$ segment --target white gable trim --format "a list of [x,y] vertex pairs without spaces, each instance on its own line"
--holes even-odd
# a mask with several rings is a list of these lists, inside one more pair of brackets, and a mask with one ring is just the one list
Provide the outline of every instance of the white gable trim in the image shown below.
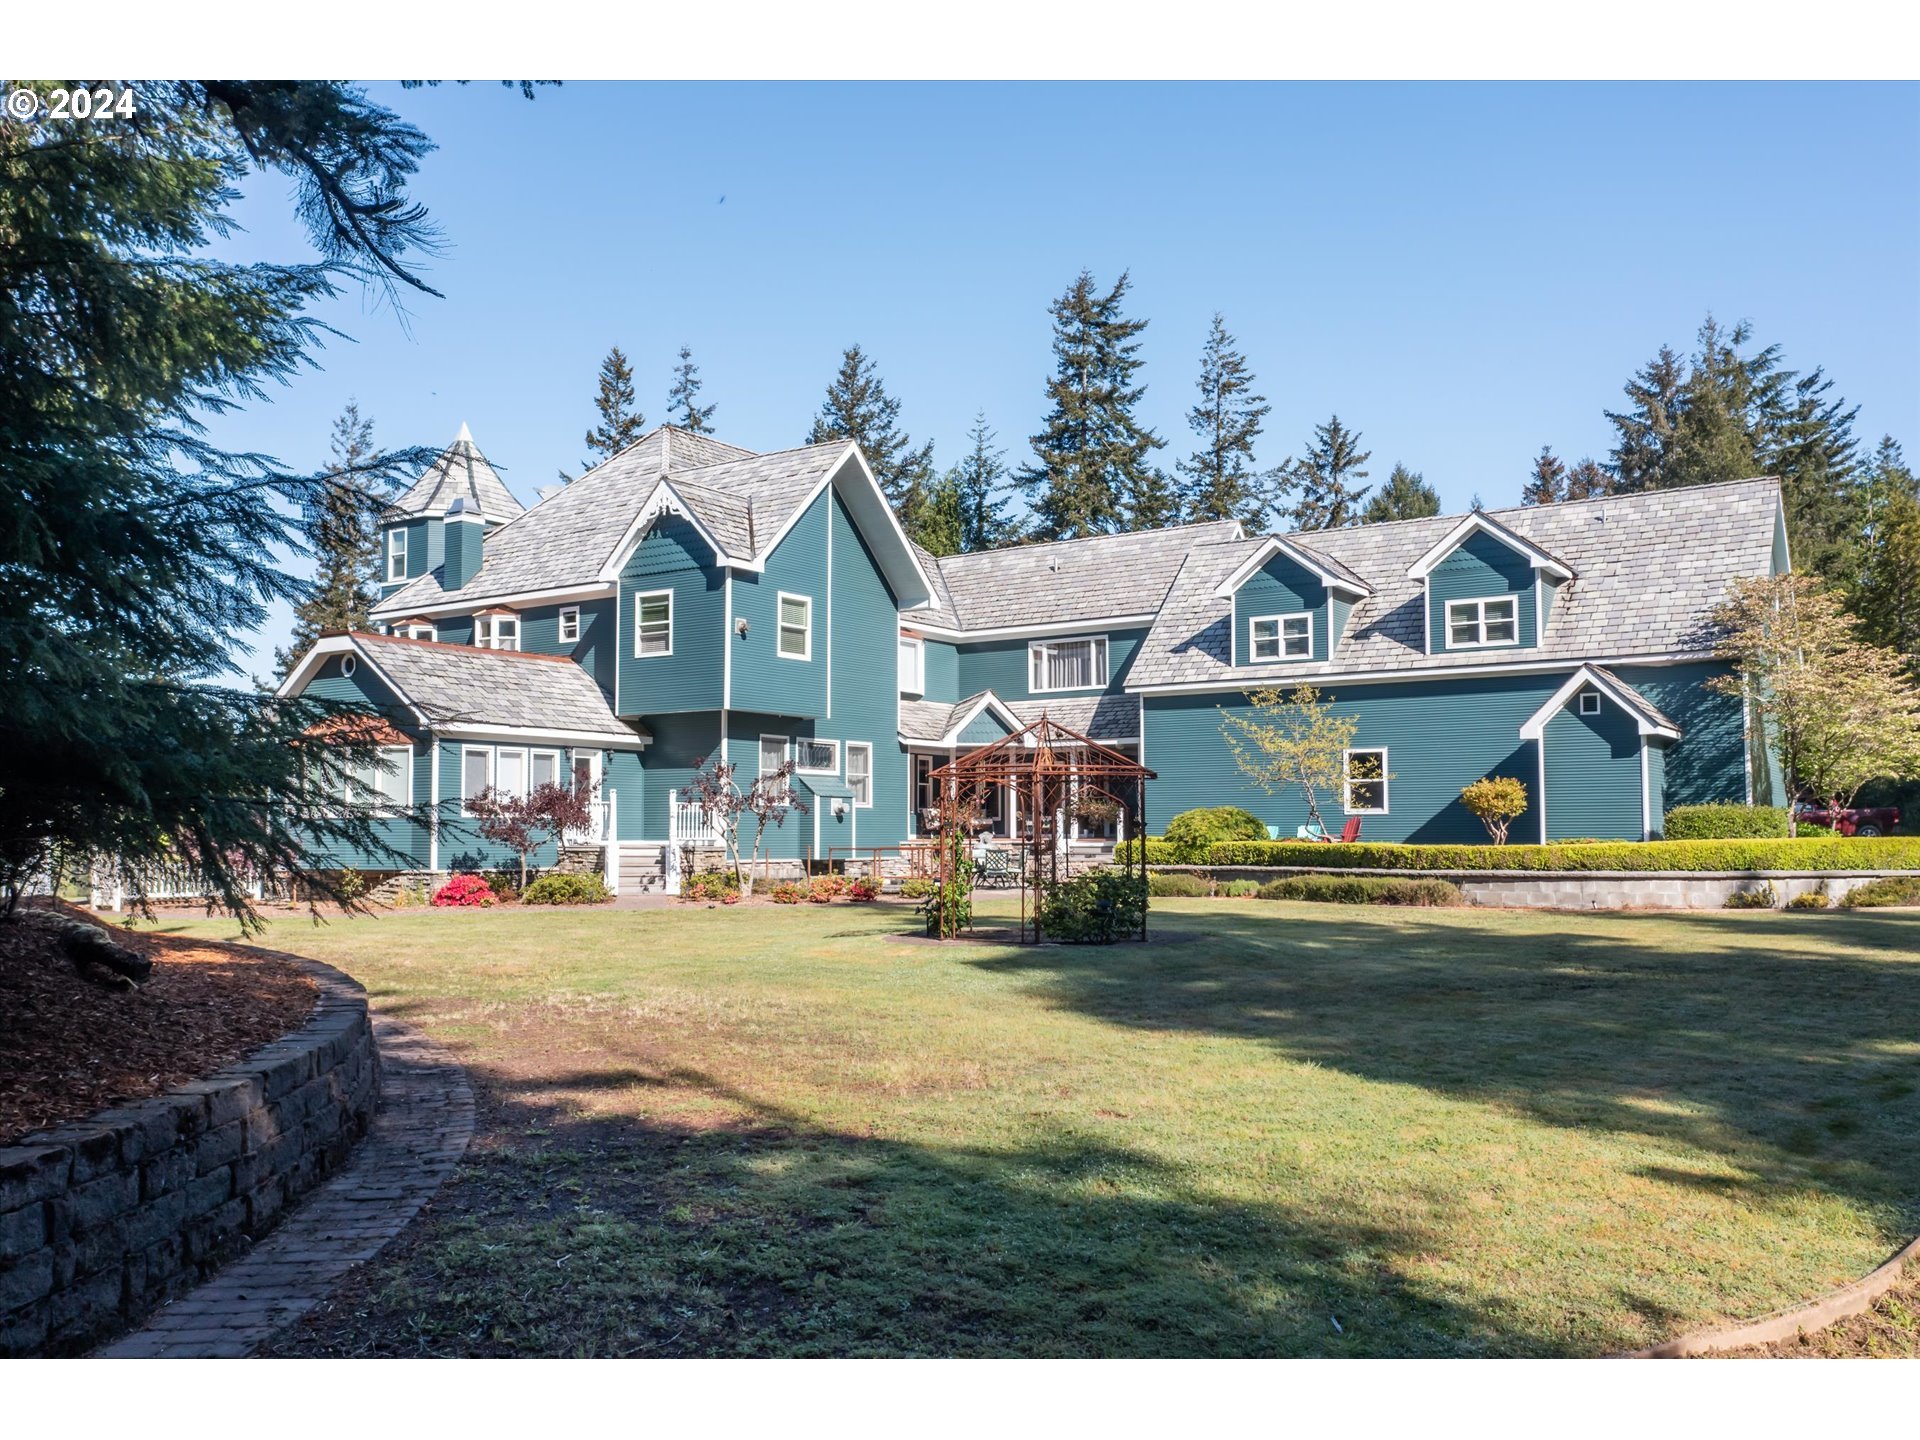
[[1095,617],[1080,620],[972,629],[954,629],[902,614],[903,627],[916,631],[925,638],[955,643],[972,643],[998,639],[1039,638],[1073,635],[1123,628],[1151,627],[1157,616],[1157,611],[1138,614]]
[[420,708],[379,664],[372,654],[356,643],[350,635],[325,638],[317,642],[277,689],[276,698],[288,698],[301,693],[327,659],[340,655],[353,655],[369,666],[382,681],[404,704],[415,723],[424,726],[428,724]]
[[1579,690],[1590,687],[1598,690],[1635,718],[1637,731],[1642,737],[1655,736],[1671,740],[1680,739],[1680,731],[1669,724],[1657,722],[1645,713],[1644,704],[1620,683],[1612,680],[1591,666],[1582,664],[1556,691],[1553,696],[1520,727],[1520,739],[1542,740],[1547,725]]
[[1316,576],[1326,588],[1363,599],[1374,594],[1372,586],[1358,585],[1333,571],[1299,546],[1279,537],[1268,537],[1249,557],[1214,589],[1214,596],[1224,599],[1231,598],[1242,585],[1277,555],[1284,555]]
[[1416,560],[1406,571],[1408,578],[1423,580],[1471,534],[1477,531],[1488,535],[1525,557],[1533,568],[1563,580],[1575,579],[1573,571],[1554,556],[1481,512],[1475,511],[1461,520],[1445,537]]
[[466,614],[481,606],[498,606],[521,609],[531,606],[600,598],[615,594],[618,587],[612,583],[596,583],[588,586],[573,586],[541,590],[468,595],[458,599],[444,599],[428,602],[402,603],[397,594],[381,600],[370,612],[370,619],[383,622],[393,618],[430,617],[452,614]]
[[740,569],[754,573],[764,572],[766,561],[829,486],[835,486],[848,469],[848,461],[854,461],[859,481],[842,493],[857,529],[872,543],[876,538],[871,532],[878,528],[885,543],[872,544],[882,571],[894,591],[898,610],[906,611],[928,603],[932,594],[931,582],[857,445],[849,440],[845,449],[826,469],[802,503],[796,506],[770,540],[760,547],[759,558],[733,562]]
[[1024,724],[993,692],[989,691],[984,693],[966,713],[952,723],[947,733],[934,743],[943,746],[956,746],[962,743],[959,736],[982,712],[990,712],[1006,726],[1010,735],[1024,729]]
[[663,474],[657,480],[653,490],[602,566],[597,578],[602,583],[617,582],[626,565],[654,522],[663,514],[677,515],[689,522],[711,550],[718,564],[739,564],[700,520],[696,512],[673,487],[670,480]]

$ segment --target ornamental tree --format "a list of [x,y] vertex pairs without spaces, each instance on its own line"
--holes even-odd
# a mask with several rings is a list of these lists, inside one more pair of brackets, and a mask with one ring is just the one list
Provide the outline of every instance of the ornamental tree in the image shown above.
[[[737,781],[737,764],[716,758],[711,764],[704,757],[696,765],[695,774],[681,791],[684,801],[699,807],[705,820],[721,837],[741,895],[751,895],[753,870],[759,866],[767,826],[781,827],[790,815],[807,813],[808,807],[790,787],[796,764],[790,758],[773,770],[760,772],[751,783],[743,787]],[[747,864],[743,867],[741,852],[741,829],[749,819],[753,827],[752,850]]]
[[1525,784],[1517,778],[1502,776],[1488,776],[1463,788],[1459,796],[1464,807],[1481,820],[1494,844],[1503,845],[1507,842],[1510,823],[1527,809],[1528,799]]
[[594,786],[585,780],[570,787],[549,781],[534,787],[523,796],[490,787],[466,803],[481,837],[515,851],[519,859],[521,889],[527,886],[528,856],[550,839],[557,844],[566,833],[587,831],[592,827]]
[[[1313,686],[1303,683],[1288,693],[1272,686],[1247,693],[1255,714],[1247,716],[1221,709],[1221,732],[1240,772],[1270,795],[1299,790],[1304,797],[1311,823],[1325,830],[1317,799],[1323,793],[1339,794],[1348,779],[1347,753],[1357,732],[1358,718],[1336,715]],[[1385,778],[1365,775],[1370,781]]]
[[[1733,673],[1708,681],[1709,688],[1745,699],[1759,720],[1760,732],[1776,745],[1790,799],[1816,800],[1833,812],[1850,806],[1862,786],[1874,778],[1908,779],[1920,773],[1920,695],[1898,652],[1864,641],[1840,594],[1812,576],[1790,574],[1737,580],[1711,618],[1717,630],[1716,653],[1733,666]],[[1789,833],[1798,830],[1789,806]]]

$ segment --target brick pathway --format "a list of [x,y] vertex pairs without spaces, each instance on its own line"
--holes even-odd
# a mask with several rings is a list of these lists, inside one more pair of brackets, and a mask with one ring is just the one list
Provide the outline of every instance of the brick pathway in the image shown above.
[[158,1310],[145,1325],[97,1353],[110,1358],[241,1357],[325,1299],[353,1267],[369,1259],[405,1227],[451,1175],[474,1133],[474,1101],[463,1071],[444,1050],[410,1024],[375,1013],[373,1019],[382,1068],[381,1103],[371,1127],[345,1168],[297,1207],[265,1240],[194,1290]]

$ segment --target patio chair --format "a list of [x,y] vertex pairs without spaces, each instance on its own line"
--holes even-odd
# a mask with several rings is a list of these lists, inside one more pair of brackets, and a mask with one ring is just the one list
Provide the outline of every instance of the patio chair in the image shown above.
[[986,850],[977,867],[975,884],[983,888],[1002,889],[1017,887],[1019,880],[1012,854],[1008,849],[991,847]]
[[1295,839],[1303,841],[1325,843],[1333,840],[1321,826],[1309,823],[1300,825],[1297,829]]
[[1361,817],[1356,816],[1348,818],[1339,837],[1339,843],[1353,843],[1359,839],[1362,827],[1362,821]]

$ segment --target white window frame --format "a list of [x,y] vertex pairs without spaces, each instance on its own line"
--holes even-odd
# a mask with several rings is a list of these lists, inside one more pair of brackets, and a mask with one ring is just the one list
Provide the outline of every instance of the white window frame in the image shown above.
[[[463,813],[471,814],[470,802],[480,794],[493,788],[495,773],[495,757],[493,747],[463,743],[460,766],[461,808]],[[469,791],[467,781],[469,757],[476,755],[483,757],[485,762],[486,782],[479,791]]]
[[[812,631],[812,596],[790,592],[778,592],[776,600],[776,655],[783,659],[805,661],[812,659],[811,639]],[[789,627],[784,619],[785,605],[789,600],[800,602],[805,608],[806,617],[802,635],[805,649],[800,653],[788,652],[784,647],[784,637]]]
[[[1447,650],[1517,646],[1520,641],[1519,610],[1517,595],[1476,597],[1446,601],[1445,613],[1446,646]],[[1514,631],[1511,639],[1491,640],[1487,638],[1486,606],[1502,604],[1511,607],[1512,614],[1509,621]],[[1470,641],[1457,640],[1454,633],[1456,624],[1472,624],[1477,639]],[[1456,610],[1464,612],[1471,611],[1471,620],[1455,621]]]
[[[841,741],[818,737],[793,737],[793,748],[796,773],[831,775],[838,777],[840,773]],[[833,755],[832,763],[827,767],[807,766],[799,763],[804,753],[803,746],[818,745],[831,747]]]
[[862,752],[866,759],[864,778],[865,799],[861,798],[856,788],[853,804],[857,808],[873,808],[873,747],[872,743],[848,740],[844,746],[846,765],[844,776],[850,789],[854,788],[853,771],[851,760],[854,751]]
[[[553,774],[551,783],[559,784],[563,781],[562,754],[559,750],[547,747],[530,748],[527,765],[527,789],[529,794],[538,785],[534,778],[534,766],[541,757],[550,757],[552,761]],[[571,776],[563,776],[569,780]]]
[[[634,657],[641,659],[670,657],[674,652],[674,591],[670,589],[636,592],[634,599]],[[667,608],[666,621],[666,646],[665,650],[647,651],[642,649],[643,629],[642,615],[647,601],[665,599]]]
[[557,637],[559,643],[570,644],[578,642],[581,633],[580,606],[569,606],[559,609],[557,621]]
[[903,635],[899,637],[898,647],[900,666],[899,687],[901,693],[921,697],[925,692],[925,642],[921,638]]
[[[1109,636],[1103,634],[1093,635],[1067,636],[1028,641],[1028,677],[1030,694],[1053,693],[1067,691],[1105,689],[1111,680]],[[1044,675],[1044,666],[1036,671],[1036,661],[1042,654],[1064,646],[1086,644],[1096,647],[1098,677],[1088,684],[1052,685],[1036,683],[1036,675]]]
[[358,660],[356,656],[349,654],[342,657],[340,663],[340,674],[343,679],[351,679],[357,671]]
[[[475,647],[518,652],[521,648],[521,617],[517,613],[504,615],[477,615],[473,617]],[[504,643],[500,628],[504,625],[512,626],[511,643]]]
[[[411,746],[383,746],[378,747],[370,786],[366,778],[349,768],[346,778],[346,793],[349,804],[360,803],[370,805],[377,814],[394,815],[402,812],[411,803],[413,750]],[[398,794],[389,793],[388,786],[394,787]]]
[[[1258,663],[1311,660],[1313,652],[1312,612],[1293,612],[1291,613],[1248,617],[1248,655],[1251,662]],[[1277,649],[1274,655],[1260,655],[1258,647],[1261,642],[1255,627],[1271,623],[1274,627],[1272,642]],[[1303,637],[1288,637],[1286,627],[1289,621],[1305,622],[1305,633]],[[1297,653],[1290,653],[1288,648],[1289,638],[1304,639],[1305,649]]]
[[[1344,813],[1351,815],[1382,815],[1390,813],[1390,796],[1389,792],[1390,772],[1388,746],[1356,746],[1343,750],[1342,802]],[[1380,791],[1380,805],[1376,808],[1355,808],[1352,803],[1351,787],[1354,783],[1351,774],[1351,760],[1357,754],[1378,755],[1380,772],[1377,778],[1363,778],[1360,783],[1366,785],[1378,784]]]
[[403,524],[390,527],[387,532],[387,552],[386,583],[398,583],[407,579],[408,556],[408,528]]
[[[531,768],[530,749],[518,746],[494,746],[494,756],[491,771],[495,782],[507,795],[521,799],[528,793]],[[510,755],[519,755],[521,767],[521,783],[517,789],[509,789],[500,783],[500,761]]]
[[403,638],[437,641],[437,626],[431,624],[406,626],[396,629],[393,633]]
[[1578,700],[1578,714],[1582,716],[1596,716],[1602,713],[1601,694],[1596,690],[1587,690],[1580,693]]

